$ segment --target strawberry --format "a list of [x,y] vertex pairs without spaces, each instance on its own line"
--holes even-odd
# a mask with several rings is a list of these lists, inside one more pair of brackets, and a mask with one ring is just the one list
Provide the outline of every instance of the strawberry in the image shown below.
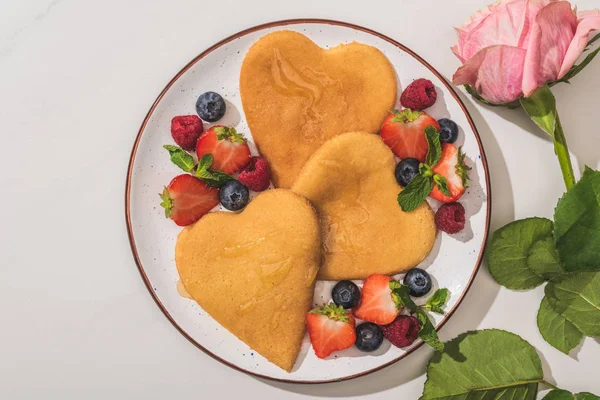
[[196,147],[197,156],[199,160],[204,154],[212,154],[213,158],[212,168],[231,175],[240,171],[247,165],[250,160],[250,151],[245,138],[233,128],[218,125],[210,128],[200,135]]
[[395,155],[402,159],[409,158],[415,158],[424,163],[428,150],[428,145],[424,131],[426,127],[433,125],[438,131],[440,128],[438,122],[433,118],[424,112],[420,111],[414,111],[410,109],[405,109],[400,111],[396,110],[392,111],[389,116],[385,119],[380,131],[381,137]]
[[440,191],[436,185],[431,192],[430,196],[442,202],[447,203],[455,202],[462,196],[469,184],[468,172],[471,168],[465,165],[465,156],[460,147],[458,148],[449,143],[442,143],[442,153],[440,161],[432,168],[434,174],[440,174],[446,178],[450,196],[446,196]]
[[186,226],[194,223],[207,213],[219,203],[219,189],[209,186],[198,178],[188,174],[182,174],[174,178],[159,196],[162,200],[161,206],[165,209],[165,217],[172,219],[178,226]]
[[346,349],[354,345],[356,339],[355,326],[355,320],[351,313],[346,311],[342,306],[337,306],[332,303],[324,306],[317,307],[310,311],[306,318],[307,328],[313,348],[317,357],[322,359],[328,357],[332,352]]
[[399,297],[392,291],[392,286],[397,286],[400,284],[389,276],[378,274],[372,274],[364,282],[361,295],[361,301],[359,306],[354,309],[354,316],[360,319],[375,323],[379,325],[385,325],[389,324],[401,313],[404,308]]

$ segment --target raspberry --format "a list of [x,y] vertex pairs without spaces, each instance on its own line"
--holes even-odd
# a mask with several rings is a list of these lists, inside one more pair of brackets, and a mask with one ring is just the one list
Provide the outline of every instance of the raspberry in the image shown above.
[[401,96],[400,101],[403,107],[415,110],[422,110],[431,106],[437,101],[437,94],[433,83],[429,80],[421,78],[414,81],[406,87]]
[[196,144],[199,137],[203,130],[203,125],[201,119],[195,115],[185,115],[181,116],[175,116],[171,122],[171,132],[174,142],[183,149],[189,151],[194,151],[196,148]]
[[436,213],[435,218],[435,222],[439,230],[450,234],[454,234],[460,232],[464,228],[466,219],[465,218],[465,208],[459,203],[455,202],[453,203],[448,203],[441,206]]
[[270,168],[268,163],[263,157],[252,157],[249,162],[240,173],[238,177],[239,181],[250,189],[259,192],[267,189],[270,183]]
[[395,346],[401,348],[411,345],[417,338],[421,326],[417,318],[413,316],[400,315],[391,323],[381,327],[386,338]]

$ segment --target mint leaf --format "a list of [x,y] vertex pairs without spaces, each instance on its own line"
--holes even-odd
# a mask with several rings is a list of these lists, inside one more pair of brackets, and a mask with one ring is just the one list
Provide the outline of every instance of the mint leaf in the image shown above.
[[225,183],[230,180],[234,180],[235,178],[231,176],[220,171],[213,170],[209,169],[213,162],[213,158],[212,154],[205,154],[199,161],[196,171],[195,176],[203,181],[208,185],[214,187],[221,187]]
[[435,291],[433,295],[428,299],[424,307],[429,310],[436,313],[441,314],[446,314],[442,308],[447,302],[450,296],[450,291],[446,288],[442,288]]
[[180,168],[186,172],[190,172],[194,167],[195,163],[193,157],[181,148],[177,146],[171,145],[164,145],[163,147],[169,152],[171,161]]
[[575,400],[600,400],[600,397],[594,394],[587,392],[581,392],[575,394]]
[[427,373],[427,380],[420,400],[454,400],[497,399],[506,400],[511,399],[532,400],[536,398],[538,385],[543,378],[541,361],[534,347],[517,335],[504,331],[492,329],[465,333],[446,343],[444,352],[436,352],[428,364]]
[[541,400],[600,400],[600,397],[597,396],[591,393],[585,392],[574,394],[568,391],[559,389],[555,389],[546,394],[546,396]]
[[530,270],[537,275],[547,279],[551,279],[558,275],[564,273],[560,263],[556,249],[552,237],[546,237],[546,238],[539,240],[533,244],[529,251],[527,259],[527,264]]
[[543,86],[535,90],[530,97],[523,97],[519,100],[523,108],[531,118],[538,126],[552,137],[554,136],[557,120],[556,100],[548,85]]
[[564,317],[580,330],[584,335],[592,337],[600,337],[600,272],[576,272],[562,275],[556,278],[545,287],[545,294],[548,299],[548,303],[556,312]]
[[545,341],[562,352],[566,354],[581,342],[583,337],[583,333],[563,316],[555,311],[550,304],[548,296],[543,298],[537,316],[537,324],[540,332]]
[[437,187],[443,194],[447,196],[451,196],[451,194],[448,185],[447,179],[443,176],[439,174],[434,174],[433,179]]
[[555,221],[554,238],[560,259],[566,271],[600,270],[600,172],[586,168],[582,177],[559,201],[555,210]]
[[432,125],[426,127],[424,131],[428,144],[428,152],[426,156],[426,164],[433,168],[438,163],[441,157],[442,152],[439,133],[436,128]]
[[492,237],[490,249],[487,253],[489,270],[493,278],[500,284],[510,289],[522,290],[536,287],[544,282],[544,278],[536,275],[529,267],[527,262],[531,246],[539,240],[551,237],[553,228],[553,222],[544,218],[529,218],[515,221],[495,231]]
[[398,203],[403,211],[408,212],[415,210],[428,196],[433,188],[433,179],[418,173],[399,194],[397,199]]

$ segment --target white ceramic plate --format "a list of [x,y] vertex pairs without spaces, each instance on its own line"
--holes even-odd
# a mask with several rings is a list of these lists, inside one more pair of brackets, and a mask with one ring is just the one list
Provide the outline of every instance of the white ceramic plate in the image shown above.
[[[376,47],[385,54],[396,68],[400,89],[416,79],[423,77],[433,81],[438,91],[438,102],[427,112],[436,118],[451,117],[461,128],[457,144],[462,145],[472,169],[472,184],[461,200],[467,211],[468,222],[464,231],[456,235],[440,234],[432,252],[421,265],[434,277],[435,287],[447,287],[452,293],[445,317],[435,315],[436,328],[440,328],[456,309],[469,287],[480,265],[488,230],[490,213],[489,180],[484,152],[472,121],[463,105],[449,84],[432,67],[411,51],[393,40],[370,30],[340,22],[317,20],[294,20],[266,24],[233,35],[205,51],[189,63],[170,82],[153,105],[144,121],[134,144],[128,172],[126,192],[126,218],[133,253],[142,276],[152,295],[166,316],[182,334],[198,347],[222,362],[246,372],[276,380],[311,383],[348,379],[374,371],[405,357],[423,343],[419,340],[406,349],[399,349],[386,342],[376,353],[362,353],[353,348],[335,354],[323,361],[316,357],[306,336],[293,372],[287,373],[270,363],[214,321],[198,304],[179,295],[175,287],[179,279],[174,260],[175,239],[181,228],[165,218],[157,195],[180,170],[172,164],[162,145],[170,142],[170,120],[174,115],[195,114],[195,101],[198,95],[209,90],[219,92],[228,102],[228,113],[218,124],[232,125],[249,136],[239,93],[239,74],[242,61],[249,47],[263,35],[274,30],[289,29],[301,32],[324,48],[356,40]],[[320,304],[329,301],[332,282],[319,281],[316,286],[314,301]],[[435,210],[439,205],[434,201],[430,201]]]

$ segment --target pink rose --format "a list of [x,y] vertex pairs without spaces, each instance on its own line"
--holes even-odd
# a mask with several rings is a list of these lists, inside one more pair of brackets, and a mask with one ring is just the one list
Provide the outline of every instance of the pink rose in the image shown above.
[[463,64],[453,75],[453,84],[469,84],[484,98],[493,103],[507,103],[531,94],[538,88],[565,76],[585,49],[591,32],[600,29],[600,11],[596,10],[576,13],[568,1],[546,0],[502,0],[476,13],[461,27],[457,28],[458,44],[451,49]]

